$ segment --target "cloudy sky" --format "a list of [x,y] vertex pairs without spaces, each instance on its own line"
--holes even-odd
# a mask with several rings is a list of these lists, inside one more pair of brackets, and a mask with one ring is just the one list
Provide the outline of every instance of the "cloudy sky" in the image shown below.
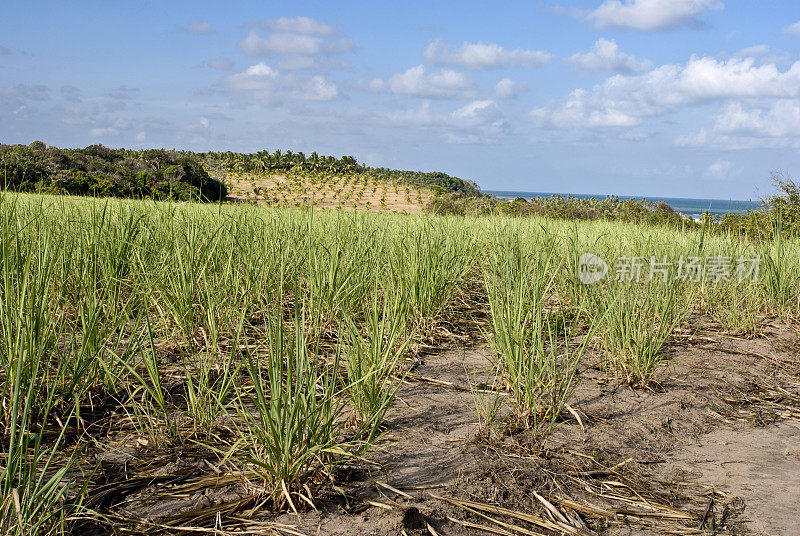
[[22,144],[38,138],[52,145],[76,147],[99,143],[115,147],[153,147],[253,151],[264,148],[351,155],[368,164],[407,169],[440,170],[476,181],[485,189],[736,199],[755,199],[771,192],[768,173],[775,168],[800,176],[800,1],[642,0],[447,2],[138,2],[76,0],[69,2],[15,3],[5,6],[0,21],[0,142]]

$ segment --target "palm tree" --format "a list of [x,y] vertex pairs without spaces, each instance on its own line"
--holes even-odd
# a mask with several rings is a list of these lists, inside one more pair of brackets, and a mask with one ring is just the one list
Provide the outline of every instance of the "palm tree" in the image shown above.
[[234,159],[234,163],[233,167],[234,171],[238,173],[242,173],[246,168],[244,158],[242,154],[237,154]]
[[269,165],[269,156],[267,155],[265,156],[261,156],[256,159],[256,166],[258,170],[264,172],[268,169]]

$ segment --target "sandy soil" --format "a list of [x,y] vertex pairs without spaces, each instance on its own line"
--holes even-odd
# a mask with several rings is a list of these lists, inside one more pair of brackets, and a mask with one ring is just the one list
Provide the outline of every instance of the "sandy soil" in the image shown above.
[[[427,357],[413,372],[425,378],[455,385],[416,380],[403,386],[390,423],[391,430],[383,451],[375,457],[379,465],[350,489],[363,505],[347,515],[339,507],[297,516],[285,515],[278,520],[310,534],[411,534],[417,510],[439,535],[490,534],[484,530],[465,527],[447,518],[481,520],[432,496],[452,496],[495,504],[527,512],[542,512],[541,504],[532,497],[535,491],[547,497],[568,496],[573,499],[611,507],[616,502],[579,489],[555,469],[561,464],[574,464],[583,469],[620,466],[613,472],[600,475],[641,485],[635,491],[693,515],[693,520],[647,526],[624,520],[586,520],[589,527],[602,534],[638,535],[692,533],[791,536],[796,535],[800,498],[800,371],[795,351],[796,334],[781,327],[770,330],[764,339],[746,340],[712,334],[688,336],[671,347],[671,364],[660,371],[658,389],[638,392],[609,379],[597,366],[586,368],[571,404],[584,424],[571,417],[559,425],[541,452],[526,450],[524,434],[517,434],[492,442],[478,441],[480,427],[468,390],[465,370],[488,369],[486,347],[444,351]],[[706,513],[705,532],[697,530],[698,519]],[[386,484],[408,495],[403,496],[381,485]],[[780,401],[769,393],[784,393]]]
[[757,428],[747,424],[727,425],[702,436],[673,453],[669,466],[676,471],[685,471],[684,478],[707,483],[734,495],[744,498],[746,525],[751,533],[765,536],[798,534],[800,518],[800,425],[796,422],[781,422]]
[[[679,335],[667,352],[671,361],[658,372],[656,388],[638,392],[608,376],[599,363],[588,359],[571,402],[574,414],[567,413],[544,444],[537,447],[525,431],[502,432],[488,439],[475,411],[467,377],[485,377],[491,366],[485,344],[428,349],[401,388],[387,423],[388,432],[372,458],[373,466],[359,465],[341,476],[344,494],[332,492],[317,503],[318,509],[270,518],[280,532],[315,535],[474,534],[507,534],[556,534],[507,514],[492,514],[493,522],[451,500],[460,499],[557,521],[545,502],[567,517],[573,534],[634,535],[676,534],[797,535],[800,506],[800,366],[798,334],[785,326],[774,325],[752,341],[703,331]],[[142,476],[111,485],[102,507],[113,514],[163,523],[190,518],[203,508],[235,503],[247,496],[236,483],[204,489],[197,479],[213,477],[207,455],[187,445],[177,452],[151,456],[145,447],[127,445],[97,456],[107,466]],[[169,500],[159,499],[159,489],[172,490]],[[217,524],[224,529],[233,523],[222,515]],[[125,485],[136,491],[126,496]]]
[[373,212],[393,212],[415,214],[423,212],[431,197],[430,191],[405,184],[397,184],[368,177],[365,185],[363,180],[352,177],[327,177],[323,179],[307,177],[288,177],[279,173],[271,176],[259,177],[242,176],[227,178],[230,183],[229,199],[233,200],[254,202],[263,205],[276,206],[303,206],[312,204],[316,207],[326,209],[366,210]]

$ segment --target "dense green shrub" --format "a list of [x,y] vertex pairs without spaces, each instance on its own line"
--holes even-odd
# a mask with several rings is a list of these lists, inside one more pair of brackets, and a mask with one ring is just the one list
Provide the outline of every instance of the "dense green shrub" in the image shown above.
[[43,142],[36,141],[28,145],[0,145],[0,180],[6,189],[19,191],[119,197],[214,201],[224,198],[228,194],[223,183],[209,176],[197,156],[193,154],[156,149],[137,151],[122,149],[113,149],[100,145],[94,145],[81,149],[61,149],[46,146]]
[[602,220],[635,223],[680,225],[683,229],[705,227],[707,231],[713,233],[746,236],[756,239],[773,238],[779,228],[784,236],[800,236],[800,184],[796,183],[785,172],[771,172],[772,179],[778,193],[765,199],[760,209],[743,214],[732,213],[713,215],[706,212],[700,222],[676,212],[664,201],[650,202],[643,199],[620,199],[616,196],[608,196],[603,199],[554,195],[550,197],[537,197],[530,200],[520,197],[513,200],[508,200],[485,194],[473,198],[459,191],[443,193],[432,198],[427,207],[427,211],[435,214],[476,216],[494,214],[523,217],[530,216],[541,216],[562,220]]
[[433,197],[427,208],[429,212],[437,214],[464,215],[481,215],[496,214],[523,217],[530,216],[541,216],[563,220],[610,220],[628,222],[658,224],[666,223],[693,226],[699,224],[677,213],[666,203],[632,199],[621,200],[615,196],[608,196],[604,199],[584,198],[556,195],[549,197],[537,197],[530,200],[521,197],[508,201],[492,195],[482,194],[478,197],[467,196],[461,192],[454,192]]
[[710,227],[718,232],[746,235],[757,239],[774,238],[779,228],[782,235],[789,237],[800,235],[800,186],[786,173],[782,171],[771,171],[771,179],[777,191],[776,195],[770,196],[763,200],[761,209],[744,214],[707,215],[705,219],[710,223]]
[[476,184],[472,181],[448,175],[442,172],[428,172],[414,171],[394,170],[386,168],[368,168],[368,171],[380,179],[404,182],[421,186],[432,187],[434,190],[441,189],[443,193],[452,192],[462,194],[467,197],[479,197],[482,195]]

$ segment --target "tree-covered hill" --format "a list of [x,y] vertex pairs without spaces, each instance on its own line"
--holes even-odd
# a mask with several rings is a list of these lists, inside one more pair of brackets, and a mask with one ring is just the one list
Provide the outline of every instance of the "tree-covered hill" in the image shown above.
[[42,142],[36,141],[28,145],[10,145],[0,144],[0,180],[6,189],[17,191],[55,193],[109,197],[151,198],[158,199],[215,201],[224,198],[227,193],[224,183],[210,176],[197,155],[188,152],[168,151],[160,149],[137,150],[113,149],[100,145],[94,145],[81,149],[62,149],[47,146]]
[[273,152],[264,150],[253,153],[217,152],[202,153],[204,157],[222,163],[229,172],[238,175],[261,175],[279,172],[301,174],[324,174],[328,175],[367,174],[384,181],[404,183],[437,189],[442,193],[459,192],[469,196],[480,196],[480,191],[474,182],[449,175],[442,172],[430,172],[398,170],[365,166],[352,156],[343,156],[339,158],[332,156],[322,156],[315,152],[306,155],[302,152],[283,151],[277,150]]
[[9,190],[109,197],[121,197],[211,201],[223,199],[227,196],[226,179],[247,176],[265,176],[279,174],[326,176],[370,176],[379,181],[413,185],[439,194],[452,193],[473,197],[481,195],[476,183],[439,172],[406,171],[367,167],[352,156],[337,157],[288,151],[259,151],[254,153],[169,151],[161,149],[134,150],[109,148],[101,145],[94,145],[81,149],[62,149],[48,146],[39,140],[27,145],[0,145],[0,181]]

